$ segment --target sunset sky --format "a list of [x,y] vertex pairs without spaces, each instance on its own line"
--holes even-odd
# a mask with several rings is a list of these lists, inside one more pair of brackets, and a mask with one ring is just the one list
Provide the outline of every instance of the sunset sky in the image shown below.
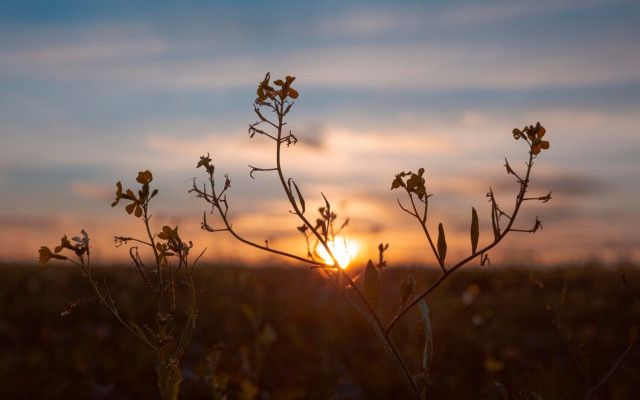
[[468,254],[471,206],[480,213],[481,246],[492,237],[486,193],[491,186],[508,211],[519,187],[503,168],[505,156],[513,167],[522,172],[528,149],[512,137],[511,130],[541,121],[552,147],[536,160],[530,194],[538,196],[554,191],[551,203],[526,203],[518,227],[529,229],[538,215],[544,229],[534,234],[513,234],[489,256],[496,265],[550,265],[588,262],[640,261],[640,3],[636,1],[596,0],[510,1],[314,1],[194,1],[8,1],[0,14],[0,199],[0,261],[36,261],[40,245],[56,246],[64,233],[75,237],[84,227],[91,237],[93,262],[127,260],[128,251],[112,246],[113,235],[144,236],[143,226],[120,207],[111,208],[118,180],[133,188],[138,171],[149,169],[160,192],[153,209],[153,226],[178,225],[183,238],[193,240],[195,249],[207,248],[206,261],[275,262],[274,258],[235,243],[226,233],[209,234],[198,229],[206,204],[187,192],[194,176],[203,183],[204,171],[195,169],[199,156],[210,152],[220,176],[227,171],[231,180],[229,215],[237,231],[252,240],[305,255],[304,241],[273,174],[264,173],[250,179],[248,164],[268,168],[275,162],[272,143],[261,138],[249,138],[246,127],[257,120],[252,108],[256,87],[268,70],[274,78],[295,75],[294,87],[300,92],[287,125],[301,141],[284,152],[285,175],[293,177],[307,198],[308,214],[323,204],[322,191],[340,216],[351,218],[346,234],[360,245],[360,259],[376,257],[378,242],[390,243],[389,264],[435,262],[419,225],[397,207],[403,193],[389,190],[395,173],[424,167],[431,198],[428,226],[435,232],[440,221],[448,234],[450,261]]

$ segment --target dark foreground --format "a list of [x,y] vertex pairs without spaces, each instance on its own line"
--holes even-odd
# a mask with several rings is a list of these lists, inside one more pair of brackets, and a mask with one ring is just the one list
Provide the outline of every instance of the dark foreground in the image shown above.
[[[607,373],[627,346],[634,327],[640,325],[640,271],[627,265],[608,269],[589,267],[546,270],[495,268],[460,271],[428,298],[434,335],[434,356],[427,399],[495,399],[496,381],[508,388],[527,389],[547,399],[579,399]],[[184,380],[180,398],[212,399],[204,378],[208,375],[206,355],[216,345],[223,344],[220,370],[229,375],[228,399],[252,398],[255,393],[259,399],[382,399],[407,398],[399,377],[366,323],[315,272],[305,269],[249,269],[230,267],[201,267],[198,273],[199,317],[196,334],[183,360]],[[0,265],[0,399],[157,399],[153,356],[104,309],[90,303],[77,306],[69,316],[60,316],[70,301],[92,296],[77,269],[53,265],[40,267]],[[105,277],[125,319],[142,320],[152,311],[153,299],[131,269],[103,268],[95,271],[96,277]],[[630,355],[599,393],[598,399],[633,399],[640,394],[640,347]],[[389,269],[383,276],[387,301],[381,307],[382,320],[388,321],[398,304],[400,280],[412,273],[421,288],[434,279],[438,271],[419,269]],[[422,349],[416,330],[417,314],[411,314],[395,331],[396,342],[413,368],[418,368]],[[530,280],[530,271],[544,286],[544,290]]]

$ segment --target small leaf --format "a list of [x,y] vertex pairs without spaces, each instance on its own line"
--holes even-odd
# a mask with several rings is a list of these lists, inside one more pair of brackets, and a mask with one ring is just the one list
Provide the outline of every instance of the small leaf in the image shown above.
[[442,223],[440,223],[438,227],[439,234],[438,235],[437,247],[440,261],[443,266],[444,262],[446,255],[447,249],[447,245],[444,231]]
[[492,227],[494,234],[494,240],[498,241],[500,234],[497,225],[496,217],[495,206],[492,205],[492,211],[491,215],[492,223]]
[[327,215],[330,215],[330,204],[327,199],[325,195],[321,192],[321,194],[325,202],[327,213]]
[[479,236],[479,227],[478,216],[476,210],[472,206],[472,220],[470,234],[471,234],[471,238],[472,254],[476,253]]
[[364,288],[365,296],[369,304],[374,311],[379,304],[381,287],[380,277],[378,271],[370,259],[367,264],[364,276]]
[[291,185],[292,183],[296,191],[301,207],[301,214],[305,214],[304,213],[306,209],[305,205],[305,201],[297,185],[294,180],[290,178],[289,181],[289,188],[291,191]]
[[289,97],[291,97],[293,99],[297,99],[299,95],[299,94],[295,89],[291,88],[289,88],[288,93]]

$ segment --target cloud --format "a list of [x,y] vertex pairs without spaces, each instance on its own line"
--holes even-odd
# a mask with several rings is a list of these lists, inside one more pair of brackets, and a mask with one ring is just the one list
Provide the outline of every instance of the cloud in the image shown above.
[[58,218],[54,217],[47,217],[27,215],[0,215],[0,226],[7,229],[24,229],[28,230],[35,229],[40,229],[44,226],[56,228],[59,228],[60,222]]
[[389,10],[376,11],[372,10],[353,12],[347,12],[337,15],[332,15],[317,19],[315,23],[316,32],[321,35],[331,37],[362,37],[360,36],[368,37],[401,31],[417,29],[425,23],[424,19],[419,14],[402,9],[395,9],[394,13]]
[[[315,133],[303,127],[301,138],[311,136],[311,145],[305,145],[307,139],[283,151],[285,170],[294,165],[296,175],[316,180],[320,179],[324,181],[336,179],[346,176],[362,176],[360,182],[365,185],[376,178],[376,170],[380,170],[389,165],[397,165],[397,160],[459,154],[458,146],[451,138],[438,135],[424,135],[416,136],[414,132],[360,131],[340,127],[324,126],[322,134],[314,137]],[[271,140],[257,136],[250,140],[245,134],[220,135],[214,132],[204,135],[185,139],[163,136],[147,136],[147,147],[163,159],[173,158],[172,163],[187,165],[195,164],[199,156],[205,154],[211,149],[211,155],[218,167],[223,169],[243,167],[251,165],[261,168],[268,168],[273,164],[275,148]],[[376,159],[375,166],[367,161]],[[388,169],[387,174],[393,173],[394,169]]]
[[[180,51],[181,43],[168,43],[144,28],[132,29],[126,26],[122,33],[112,26],[99,28],[94,32],[84,28],[75,34],[57,35],[43,43],[22,43],[22,47],[10,46],[0,57],[0,73],[6,76],[36,77],[72,81],[113,82],[130,85],[172,89],[195,90],[247,86],[263,75],[265,68],[285,74],[293,72],[300,77],[303,87],[365,88],[371,90],[425,90],[514,89],[560,87],[622,83],[640,80],[640,71],[634,67],[640,63],[640,53],[627,51],[629,38],[623,38],[611,45],[594,47],[588,43],[574,44],[572,52],[567,52],[563,42],[534,48],[514,44],[445,42],[433,40],[373,43],[365,42],[328,43],[302,48],[289,48],[272,51],[256,49],[256,54],[240,55],[227,52],[211,56],[208,50],[198,56]],[[391,17],[359,17],[374,21]]]
[[87,198],[101,200],[106,200],[114,198],[115,194],[114,188],[111,184],[109,186],[88,181],[73,180],[68,183],[69,190],[73,193]]
[[307,145],[318,150],[323,150],[326,139],[327,132],[329,128],[327,124],[323,122],[313,121],[309,121],[296,131],[295,136],[301,141],[301,145]]
[[[285,174],[294,177],[306,197],[309,215],[323,202],[320,193],[326,194],[339,214],[352,217],[352,232],[372,242],[389,238],[397,257],[409,259],[426,247],[418,228],[397,206],[398,191],[389,190],[394,173],[426,167],[429,187],[436,195],[431,200],[430,223],[444,222],[453,247],[456,241],[467,249],[470,206],[476,207],[484,225],[489,219],[485,194],[489,185],[504,195],[504,207],[513,203],[518,184],[501,167],[506,155],[514,168],[522,168],[528,152],[521,141],[515,144],[509,133],[513,127],[540,121],[547,127],[551,148],[537,159],[530,195],[542,195],[553,189],[554,200],[546,205],[528,202],[521,217],[525,227],[539,214],[546,229],[531,240],[511,241],[515,251],[539,256],[532,244],[549,251],[543,256],[562,259],[616,242],[629,247],[637,237],[638,170],[637,95],[634,90],[640,80],[637,27],[630,25],[631,15],[618,15],[629,7],[598,8],[604,1],[578,0],[533,2],[500,0],[474,4],[451,2],[437,6],[418,4],[352,8],[347,5],[312,14],[302,5],[295,16],[268,34],[279,38],[276,46],[260,26],[240,22],[221,12],[218,16],[181,14],[167,26],[165,16],[127,15],[127,20],[101,16],[103,23],[10,25],[11,34],[0,38],[0,76],[8,89],[2,93],[2,137],[0,181],[3,202],[11,212],[75,213],[55,219],[0,219],[18,246],[29,235],[28,257],[38,246],[83,228],[91,229],[96,245],[105,242],[105,254],[111,250],[111,235],[98,239],[98,231],[114,231],[127,215],[107,221],[117,211],[108,207],[118,178],[132,183],[137,171],[150,168],[161,191],[156,204],[163,212],[194,217],[187,221],[196,232],[204,205],[187,195],[189,176],[205,176],[194,168],[199,156],[210,152],[219,173],[229,172],[233,183],[229,195],[238,227],[256,238],[286,238],[280,216],[289,216],[277,176],[268,172],[249,179],[249,164],[265,168],[274,167],[273,142],[263,137],[248,139],[245,123],[255,121],[250,106],[256,83],[269,69],[274,77],[294,73],[303,98],[288,124],[301,142],[284,152]],[[233,258],[245,254],[218,235],[213,246]]]
[[534,2],[525,0],[515,1],[500,0],[478,3],[467,3],[457,4],[453,3],[448,7],[443,9],[434,16],[434,22],[441,26],[453,26],[486,25],[508,20],[520,20],[524,18],[533,19],[564,12],[576,12],[583,9],[587,9],[602,5],[612,5],[612,3],[621,3],[607,0],[546,0]]
[[535,184],[539,187],[547,187],[558,195],[569,197],[583,197],[601,193],[608,187],[607,183],[596,177],[574,172],[569,172],[565,173],[561,172],[549,177],[538,177]]
[[55,74],[57,68],[68,66],[84,66],[88,67],[102,63],[107,64],[120,60],[129,59],[137,59],[167,53],[170,49],[168,44],[152,34],[149,30],[126,23],[112,23],[99,25],[77,26],[62,28],[37,28],[22,32],[20,40],[2,44],[6,51],[0,58],[0,66],[3,70],[8,69],[16,73],[23,71],[38,71],[43,72],[50,69]]
[[352,11],[348,9],[339,14],[332,14],[316,19],[315,24],[317,34],[330,37],[369,38],[392,34],[405,33],[428,30],[437,31],[457,29],[515,21],[544,17],[564,12],[575,12],[603,5],[611,6],[614,2],[606,0],[549,0],[533,2],[525,0],[517,1],[498,0],[474,3],[450,1],[443,5],[427,7],[420,3],[394,4],[392,8],[383,8]]

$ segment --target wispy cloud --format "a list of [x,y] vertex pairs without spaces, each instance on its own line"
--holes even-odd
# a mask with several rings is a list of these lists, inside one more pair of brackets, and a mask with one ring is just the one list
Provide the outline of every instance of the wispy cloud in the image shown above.
[[106,185],[93,182],[89,181],[82,181],[74,180],[69,183],[69,190],[73,193],[87,198],[101,200],[106,200],[114,198],[114,188],[110,185]]
[[[603,5],[610,5],[615,2],[604,0],[563,0],[559,1],[547,0],[532,2],[524,0],[514,1],[499,0],[468,4],[454,3],[437,14],[434,18],[441,26],[460,26],[492,24],[503,21],[514,20],[522,21],[524,19],[532,20],[538,18],[563,12],[577,12],[581,10],[588,9]],[[615,3],[624,3],[619,0]]]
[[435,41],[419,43],[339,44],[270,52],[257,51],[262,62],[256,64],[254,55],[224,55],[212,57],[194,57],[176,54],[175,49],[153,36],[142,33],[117,37],[93,35],[86,39],[47,43],[43,45],[36,44],[31,48],[14,48],[4,52],[0,59],[0,74],[23,75],[27,73],[35,76],[73,81],[113,82],[153,87],[196,90],[245,86],[263,74],[265,69],[287,73],[293,70],[301,78],[302,86],[379,89],[427,90],[500,89],[559,87],[621,83],[640,80],[640,71],[634,66],[640,64],[640,52],[628,52],[628,43],[612,43],[606,46],[578,48],[584,44],[576,46],[571,53],[551,43],[545,48],[524,48],[517,45],[448,43],[444,44]]
[[[273,142],[264,138],[248,139],[246,124],[256,121],[251,109],[256,84],[268,70],[275,77],[294,73],[300,95],[287,126],[301,141],[284,152],[285,174],[294,178],[307,197],[309,213],[328,196],[341,215],[353,218],[349,233],[368,243],[391,240],[395,261],[414,261],[424,247],[419,230],[397,206],[398,191],[389,190],[394,173],[425,167],[432,200],[430,223],[444,222],[453,248],[467,249],[469,209],[476,206],[486,224],[488,211],[485,194],[490,185],[511,203],[518,183],[503,169],[505,155],[514,168],[523,168],[527,148],[512,140],[511,129],[541,121],[547,128],[552,148],[536,160],[531,195],[553,190],[554,200],[544,207],[532,204],[523,213],[524,226],[540,215],[545,231],[532,239],[544,252],[531,247],[530,241],[512,240],[506,260],[574,260],[614,252],[636,254],[638,186],[637,132],[640,77],[640,31],[633,17],[639,8],[631,1],[570,0],[534,2],[498,0],[479,3],[452,1],[439,4],[415,2],[364,7],[345,1],[330,8],[302,2],[288,6],[284,17],[279,3],[246,8],[193,6],[197,12],[177,12],[181,6],[166,4],[152,9],[134,4],[99,16],[92,7],[79,9],[72,19],[62,15],[39,15],[14,11],[15,20],[3,15],[3,34],[0,38],[0,197],[0,224],[11,231],[11,256],[33,257],[34,247],[57,240],[61,234],[85,228],[91,231],[97,253],[112,258],[110,234],[133,227],[128,214],[108,207],[116,181],[132,182],[138,170],[151,169],[160,190],[155,221],[181,225],[193,240],[212,240],[199,229],[199,219],[206,207],[187,193],[191,177],[204,178],[195,168],[199,156],[211,152],[219,174],[230,173],[232,214],[238,228],[260,241],[300,245],[295,227],[279,223],[291,217],[275,176],[265,173],[249,178],[249,165],[265,168],[274,167]],[[228,259],[245,255],[219,234],[211,247]],[[0,259],[10,254],[4,246]]]

